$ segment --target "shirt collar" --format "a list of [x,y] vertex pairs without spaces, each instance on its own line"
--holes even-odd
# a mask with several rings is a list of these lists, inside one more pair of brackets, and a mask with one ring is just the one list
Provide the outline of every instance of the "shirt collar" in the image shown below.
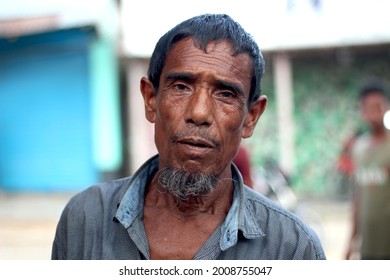
[[248,199],[245,193],[245,188],[249,188],[244,185],[242,177],[236,165],[233,162],[232,166],[232,170],[234,186],[233,203],[221,227],[221,233],[220,246],[222,250],[225,250],[237,243],[238,239],[238,231],[240,230],[243,234],[245,238],[250,239],[261,237],[265,235],[259,226],[259,217],[254,216],[248,203]]
[[[258,217],[255,217],[246,202],[247,199],[245,195],[244,186],[242,177],[237,167],[233,164],[232,169],[234,188],[233,199],[231,207],[225,219],[220,228],[221,232],[220,244],[221,250],[225,250],[237,243],[239,229],[243,232],[244,237],[250,239],[264,236],[263,232],[258,225],[259,225]],[[119,204],[115,217],[125,228],[128,228],[144,209],[144,198],[146,187],[151,177],[158,170],[158,154],[143,164],[134,175],[131,180],[128,188]]]
[[158,154],[144,163],[133,176],[129,184],[129,188],[128,189],[123,196],[119,204],[116,214],[115,218],[126,228],[130,226],[138,215],[143,212],[145,191],[148,184],[149,180],[158,169]]

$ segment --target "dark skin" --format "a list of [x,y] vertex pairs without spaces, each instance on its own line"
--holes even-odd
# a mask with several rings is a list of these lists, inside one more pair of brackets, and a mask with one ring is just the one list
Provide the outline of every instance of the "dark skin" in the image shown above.
[[192,259],[202,245],[222,222],[230,209],[233,193],[231,162],[237,152],[241,139],[250,137],[266,105],[267,98],[263,95],[248,108],[248,102],[252,69],[252,63],[248,54],[231,55],[231,46],[229,42],[211,43],[207,46],[207,53],[195,47],[191,38],[186,38],[176,44],[168,54],[160,79],[160,83],[157,95],[154,94],[154,87],[146,77],[141,79],[141,90],[145,102],[146,118],[155,125],[155,142],[160,155],[159,169],[166,167],[205,174],[214,174],[220,180],[214,192],[200,196],[192,197],[185,201],[179,202],[175,197],[161,189],[157,179],[152,180],[147,189],[145,200],[144,219],[151,259]]

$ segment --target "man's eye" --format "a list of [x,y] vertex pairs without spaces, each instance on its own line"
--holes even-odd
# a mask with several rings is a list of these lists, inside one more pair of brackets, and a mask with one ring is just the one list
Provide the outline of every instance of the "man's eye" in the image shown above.
[[177,83],[179,84],[175,84],[174,87],[178,90],[182,91],[189,90],[189,88],[184,84]]
[[220,97],[227,98],[231,98],[235,97],[235,94],[229,91],[223,91],[218,94]]

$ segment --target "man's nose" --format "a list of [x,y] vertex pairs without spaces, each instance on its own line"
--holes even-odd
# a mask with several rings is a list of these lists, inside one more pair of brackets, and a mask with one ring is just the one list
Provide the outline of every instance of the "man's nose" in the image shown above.
[[196,125],[201,125],[208,126],[212,124],[213,120],[213,103],[211,95],[207,90],[203,89],[197,89],[191,96],[186,109],[186,122],[192,123]]

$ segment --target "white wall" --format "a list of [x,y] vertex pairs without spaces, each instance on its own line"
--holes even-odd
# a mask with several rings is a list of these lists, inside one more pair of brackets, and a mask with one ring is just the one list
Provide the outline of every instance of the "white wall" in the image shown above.
[[122,9],[121,22],[123,30],[123,50],[126,55],[133,56],[149,57],[159,37],[175,25],[185,19],[203,13],[227,13],[241,24],[247,31],[253,35],[263,51],[293,49],[316,48],[345,45],[376,44],[382,42],[390,42],[390,33],[388,27],[389,23],[387,14],[390,9],[390,0],[319,0],[320,5],[318,7],[311,5],[312,0],[222,0],[190,0],[186,1],[176,0],[152,1],[154,0],[130,1],[124,0]]

